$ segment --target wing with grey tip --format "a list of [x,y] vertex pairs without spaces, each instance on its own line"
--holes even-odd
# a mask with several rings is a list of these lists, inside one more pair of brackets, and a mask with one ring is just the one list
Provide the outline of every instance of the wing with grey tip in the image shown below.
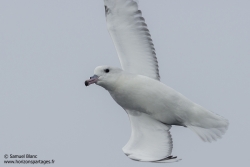
[[108,30],[110,34],[116,49],[123,70],[129,72],[146,76],[159,80],[160,80],[157,58],[156,59],[155,49],[148,29],[140,10],[138,10],[138,4],[133,0],[104,0],[107,25]]
[[170,132],[171,125],[166,125],[152,118],[147,114],[130,110],[126,110],[130,120],[132,132],[131,131],[131,136],[127,144],[123,148],[123,152],[130,158],[134,160],[140,161],[159,162],[176,162],[180,160],[175,157],[171,156],[172,148],[173,148],[173,144]]

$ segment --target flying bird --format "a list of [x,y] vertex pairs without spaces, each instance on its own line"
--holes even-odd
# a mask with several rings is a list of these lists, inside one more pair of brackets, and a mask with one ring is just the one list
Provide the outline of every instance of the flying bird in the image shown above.
[[154,46],[152,41],[151,36],[141,12],[138,8],[137,2],[133,0],[104,0],[106,21],[108,30],[115,46],[121,65],[122,69],[105,65],[96,67],[94,71],[94,75],[84,82],[86,86],[94,83],[106,89],[114,100],[125,110],[130,120],[132,132],[129,140],[122,150],[129,158],[139,161],[162,162],[167,162],[178,161],[177,157],[171,155],[173,144],[170,132],[171,125],[183,126],[190,129],[198,135],[204,142],[211,142],[221,138],[228,128],[229,122],[224,118],[212,112],[193,102],[175,90],[160,82],[160,78],[157,59]]

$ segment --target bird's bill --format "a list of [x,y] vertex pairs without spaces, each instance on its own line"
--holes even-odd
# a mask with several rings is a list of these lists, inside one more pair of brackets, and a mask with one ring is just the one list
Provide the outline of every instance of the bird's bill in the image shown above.
[[88,86],[97,82],[99,77],[96,75],[93,76],[89,78],[91,79],[85,81],[85,86]]

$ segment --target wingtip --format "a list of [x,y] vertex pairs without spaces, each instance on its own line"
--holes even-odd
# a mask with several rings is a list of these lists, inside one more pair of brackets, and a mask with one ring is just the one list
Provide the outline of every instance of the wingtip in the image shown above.
[[177,156],[169,156],[161,160],[155,161],[155,163],[169,163],[178,162],[182,160],[183,159],[179,158],[177,160]]

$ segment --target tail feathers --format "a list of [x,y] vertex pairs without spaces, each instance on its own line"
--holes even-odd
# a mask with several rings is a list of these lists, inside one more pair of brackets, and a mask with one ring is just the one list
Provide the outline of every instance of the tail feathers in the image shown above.
[[219,122],[221,122],[220,126],[216,127],[204,128],[206,127],[192,126],[193,125],[187,126],[187,127],[193,131],[205,142],[209,142],[216,141],[216,140],[221,138],[225,133],[228,128],[229,123],[228,122],[226,119],[224,119]]

